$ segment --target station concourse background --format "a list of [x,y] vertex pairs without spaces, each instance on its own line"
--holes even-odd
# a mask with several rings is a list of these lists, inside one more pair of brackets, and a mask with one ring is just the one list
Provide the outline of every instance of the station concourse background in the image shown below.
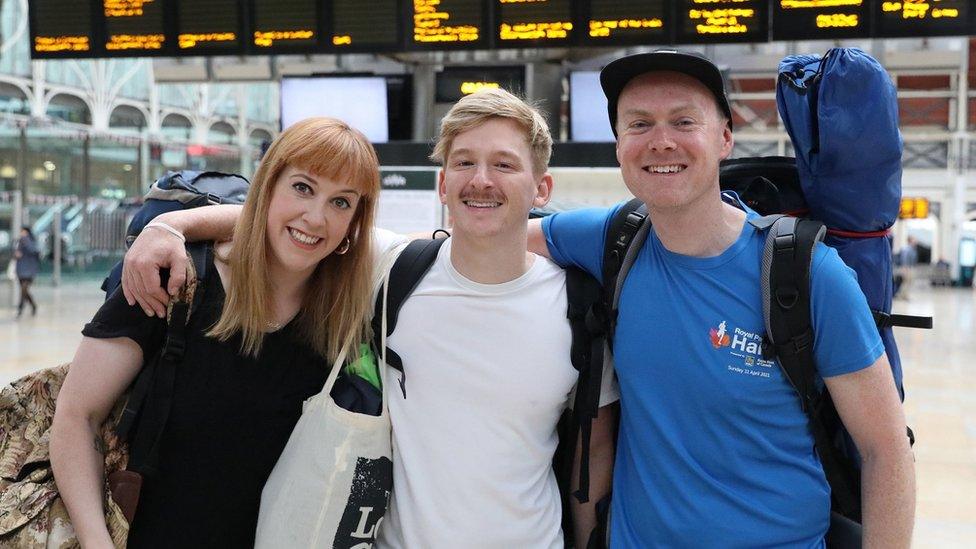
[[[0,266],[6,267],[18,226],[27,222],[36,229],[45,259],[35,290],[40,309],[37,316],[14,320],[15,285],[0,280],[0,384],[29,371],[69,360],[80,337],[80,329],[101,303],[100,279],[124,251],[124,227],[151,182],[168,170],[187,168],[253,174],[263,148],[280,130],[279,82],[282,78],[337,74],[382,75],[391,85],[389,143],[376,143],[383,166],[433,172],[427,156],[440,119],[455,99],[438,86],[440,74],[461,78],[489,67],[511,75],[522,94],[544,107],[557,140],[552,163],[556,201],[565,205],[610,205],[627,197],[610,143],[570,142],[574,123],[570,107],[572,74],[598,70],[612,58],[654,47],[517,49],[369,54],[31,60],[26,0],[0,0]],[[895,301],[895,312],[935,316],[935,330],[896,330],[905,370],[906,411],[917,436],[918,508],[915,547],[976,547],[976,346],[973,342],[975,301],[972,287],[931,286],[929,282],[961,278],[959,246],[976,241],[976,38],[944,37],[690,46],[710,57],[726,72],[736,126],[734,156],[792,155],[792,147],[777,113],[775,101],[776,69],[784,55],[823,52],[836,45],[860,47],[881,61],[897,85],[904,146],[903,196],[928,199],[930,206],[927,217],[898,221],[892,231],[896,250],[914,236],[929,260],[918,268],[909,301]],[[52,264],[56,225],[61,239],[61,265]],[[938,271],[933,263],[944,258],[948,271]]]

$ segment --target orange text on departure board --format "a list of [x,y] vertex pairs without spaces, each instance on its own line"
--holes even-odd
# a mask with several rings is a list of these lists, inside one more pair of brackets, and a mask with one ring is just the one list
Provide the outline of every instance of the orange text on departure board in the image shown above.
[[740,20],[755,17],[755,10],[748,8],[721,8],[719,9],[695,9],[689,10],[689,18],[693,21],[701,20],[701,23],[696,23],[696,33],[701,35],[714,34],[732,34],[745,33],[749,31],[746,23]]
[[465,95],[468,95],[476,92],[482,89],[495,89],[500,88],[500,83],[496,82],[489,82],[481,81],[473,82],[467,81],[460,84],[460,92]]
[[659,28],[663,28],[663,20],[659,18],[652,18],[648,19],[630,19],[608,20],[591,20],[589,23],[589,36],[596,38],[603,37],[609,37],[614,30],[621,29],[638,29]]
[[781,8],[786,9],[823,8],[859,6],[863,5],[863,0],[780,0],[780,4]]
[[499,38],[502,40],[523,40],[546,39],[559,39],[566,38],[569,32],[572,28],[572,22],[542,22],[538,23],[522,23],[513,25],[505,23],[501,23]]
[[846,28],[857,27],[859,23],[859,18],[857,14],[819,14],[816,18],[816,26],[819,28]]
[[90,47],[90,42],[88,37],[84,36],[60,36],[52,37],[36,36],[34,42],[34,50],[38,52],[83,51],[89,51]]
[[901,1],[887,1],[882,3],[882,11],[887,12],[901,12],[902,19],[920,19],[931,18],[935,19],[948,18],[958,18],[960,15],[958,8],[949,8],[933,7],[933,3],[929,0],[905,0]]
[[414,41],[424,43],[447,42],[464,42],[475,41],[479,39],[479,29],[473,25],[449,25],[451,16],[448,12],[439,10],[441,0],[414,0]]
[[112,51],[133,49],[144,50],[158,50],[162,48],[165,38],[164,34],[148,34],[144,35],[132,34],[118,34],[116,35],[111,35],[109,41],[106,45],[106,50]]
[[289,31],[254,31],[254,44],[263,47],[269,47],[273,45],[275,41],[298,40],[311,40],[314,36],[314,31],[308,30],[293,30]]
[[104,0],[103,4],[104,8],[104,13],[106,17],[127,17],[142,16],[144,13],[144,6],[156,0]]
[[187,33],[179,34],[178,39],[178,46],[182,49],[192,48],[204,44],[209,43],[233,41],[237,39],[236,34],[232,32],[219,32],[217,33]]

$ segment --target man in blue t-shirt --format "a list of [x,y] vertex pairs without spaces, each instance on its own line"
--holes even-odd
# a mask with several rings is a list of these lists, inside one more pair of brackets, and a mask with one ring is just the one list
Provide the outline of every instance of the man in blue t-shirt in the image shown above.
[[[623,285],[615,338],[615,363],[621,391],[621,422],[614,476],[610,539],[613,547],[822,547],[829,522],[830,494],[799,399],[775,362],[764,360],[760,349],[764,331],[760,292],[760,267],[764,236],[745,221],[757,214],[719,191],[719,163],[733,151],[732,117],[721,74],[712,62],[698,55],[662,50],[620,58],[601,71],[623,179],[632,193],[646,203],[653,227]],[[875,324],[853,274],[831,247],[817,246],[812,266],[812,320],[816,335],[814,353],[819,372],[863,458],[863,501],[864,541],[868,547],[907,547],[911,541],[914,507],[914,471],[902,408]],[[576,265],[600,277],[606,228],[617,208],[576,211],[554,215],[530,232],[530,247],[564,265]]]

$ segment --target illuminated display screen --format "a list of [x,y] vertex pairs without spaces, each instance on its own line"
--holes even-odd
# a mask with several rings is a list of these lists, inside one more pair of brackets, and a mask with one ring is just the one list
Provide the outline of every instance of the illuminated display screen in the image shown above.
[[121,50],[130,50],[134,53],[144,54],[161,51],[165,44],[163,0],[103,0],[106,34],[105,50],[109,52]]
[[365,3],[360,0],[336,0],[332,2],[331,21],[331,45],[338,48],[383,47],[396,48],[400,43],[398,0],[375,0]]
[[974,32],[973,20],[976,16],[972,0],[903,0],[899,1],[879,0],[876,7],[877,26],[876,36],[883,37],[946,35],[965,35]]
[[711,42],[764,42],[768,40],[767,22],[768,18],[768,3],[764,0],[677,0],[675,42],[680,44]]
[[484,26],[485,16],[483,2],[478,0],[412,0],[412,12],[411,16],[412,30],[410,44],[415,47],[422,47],[428,49],[449,49],[461,46],[485,45],[486,35]]
[[769,40],[803,40],[917,36],[976,35],[976,0],[28,0],[33,58],[80,58],[154,56],[305,54],[355,52],[450,51],[454,50],[586,46],[611,47],[765,42]]
[[317,45],[317,10],[315,0],[253,0],[253,30],[251,34],[252,45],[258,50],[276,47],[302,47],[309,48]]
[[541,44],[552,42],[567,42],[573,33],[572,6],[570,0],[497,0],[499,10],[497,44],[500,48],[524,42],[537,42]]
[[83,56],[91,51],[94,40],[92,29],[92,2],[85,0],[50,0],[45,2],[33,2],[29,3],[32,40],[32,53],[37,57],[72,57]]
[[522,66],[508,67],[496,67],[448,67],[436,74],[435,83],[435,101],[439,103],[454,103],[464,96],[483,88],[501,88],[520,95],[524,90],[525,71]]
[[665,0],[591,0],[584,29],[588,44],[622,43],[661,44],[670,42],[669,5]]
[[188,54],[219,53],[234,53],[240,51],[243,38],[240,34],[240,4],[235,0],[180,0],[177,4],[177,45],[180,50]]
[[870,16],[866,0],[773,0],[772,36],[774,40],[784,40],[868,37]]

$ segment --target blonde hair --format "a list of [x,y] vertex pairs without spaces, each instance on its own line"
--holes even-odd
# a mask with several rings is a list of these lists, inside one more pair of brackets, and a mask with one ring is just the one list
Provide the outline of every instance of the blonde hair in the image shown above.
[[343,255],[332,253],[319,263],[307,284],[307,293],[296,319],[301,335],[317,352],[334,362],[346,338],[364,342],[370,337],[369,316],[371,309],[372,254],[371,233],[380,186],[378,159],[374,149],[363,134],[338,119],[315,117],[297,122],[278,136],[265,154],[253,178],[244,207],[235,227],[233,244],[227,258],[232,274],[221,316],[208,335],[225,342],[240,332],[242,353],[254,356],[259,352],[268,326],[273,322],[272,282],[266,273],[270,252],[267,241],[267,218],[271,197],[278,179],[288,165],[328,179],[345,182],[360,192],[361,196],[347,235],[350,240],[348,252]]
[[509,119],[515,122],[523,129],[526,141],[530,146],[534,172],[539,173],[547,171],[552,149],[552,139],[548,125],[539,109],[501,88],[486,88],[464,97],[455,104],[442,120],[439,138],[430,157],[433,161],[443,164],[449,154],[454,139],[460,134],[495,118]]

